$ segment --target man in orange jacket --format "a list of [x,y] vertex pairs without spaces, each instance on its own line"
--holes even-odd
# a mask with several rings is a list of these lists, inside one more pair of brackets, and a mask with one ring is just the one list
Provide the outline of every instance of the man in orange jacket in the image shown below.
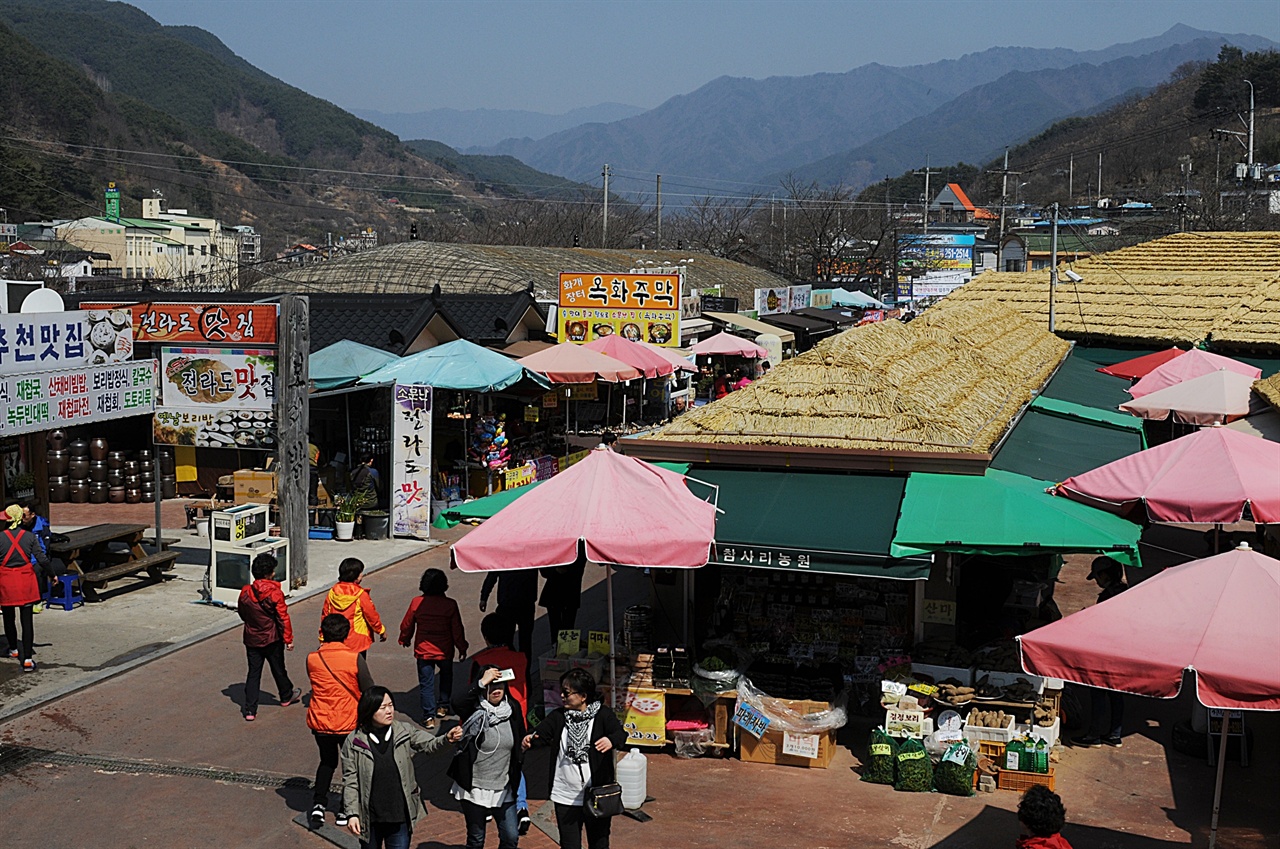
[[[373,682],[363,657],[344,644],[350,633],[350,623],[341,613],[325,615],[321,624],[321,647],[307,656],[307,671],[311,686],[311,697],[307,713],[307,725],[311,729],[319,750],[320,762],[315,778],[312,809],[309,816],[311,826],[316,829],[323,825],[332,778],[339,763],[341,744],[357,724],[357,707],[360,696]],[[340,828],[346,826],[347,814],[341,811],[336,816],[336,823]]]
[[356,558],[345,558],[339,565],[338,574],[339,582],[329,591],[322,609],[322,617],[335,613],[341,614],[350,623],[350,633],[345,642],[348,648],[363,655],[372,644],[375,633],[381,641],[386,641],[386,630],[367,590],[361,586],[361,577],[364,570],[364,563]]

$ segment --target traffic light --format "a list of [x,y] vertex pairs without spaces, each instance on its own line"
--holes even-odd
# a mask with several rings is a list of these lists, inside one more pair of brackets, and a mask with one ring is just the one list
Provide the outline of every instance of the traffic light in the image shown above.
[[419,236],[418,226],[416,222],[412,222],[410,226],[410,240],[418,240]]
[[580,234],[575,233],[573,237],[573,247],[576,248],[580,247]]

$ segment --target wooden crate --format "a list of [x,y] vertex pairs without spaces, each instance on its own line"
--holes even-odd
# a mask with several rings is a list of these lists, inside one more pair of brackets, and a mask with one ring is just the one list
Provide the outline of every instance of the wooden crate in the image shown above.
[[1051,790],[1055,790],[1055,776],[1054,767],[1050,766],[1047,774],[1012,770],[1000,769],[997,774],[997,785],[998,789],[1022,792],[1036,785],[1045,786]]

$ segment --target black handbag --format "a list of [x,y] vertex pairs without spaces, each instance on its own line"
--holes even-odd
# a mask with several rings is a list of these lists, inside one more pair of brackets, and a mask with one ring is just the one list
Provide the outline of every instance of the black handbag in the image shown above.
[[614,782],[589,787],[585,790],[583,806],[587,817],[596,819],[612,817],[623,814],[622,789],[619,783]]

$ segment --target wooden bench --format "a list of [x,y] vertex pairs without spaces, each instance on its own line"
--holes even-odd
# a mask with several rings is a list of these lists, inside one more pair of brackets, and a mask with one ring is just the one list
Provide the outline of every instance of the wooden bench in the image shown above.
[[162,551],[140,558],[131,559],[82,574],[83,582],[103,585],[110,580],[145,570],[150,578],[159,581],[164,577],[163,572],[172,570],[179,553],[171,551]]

